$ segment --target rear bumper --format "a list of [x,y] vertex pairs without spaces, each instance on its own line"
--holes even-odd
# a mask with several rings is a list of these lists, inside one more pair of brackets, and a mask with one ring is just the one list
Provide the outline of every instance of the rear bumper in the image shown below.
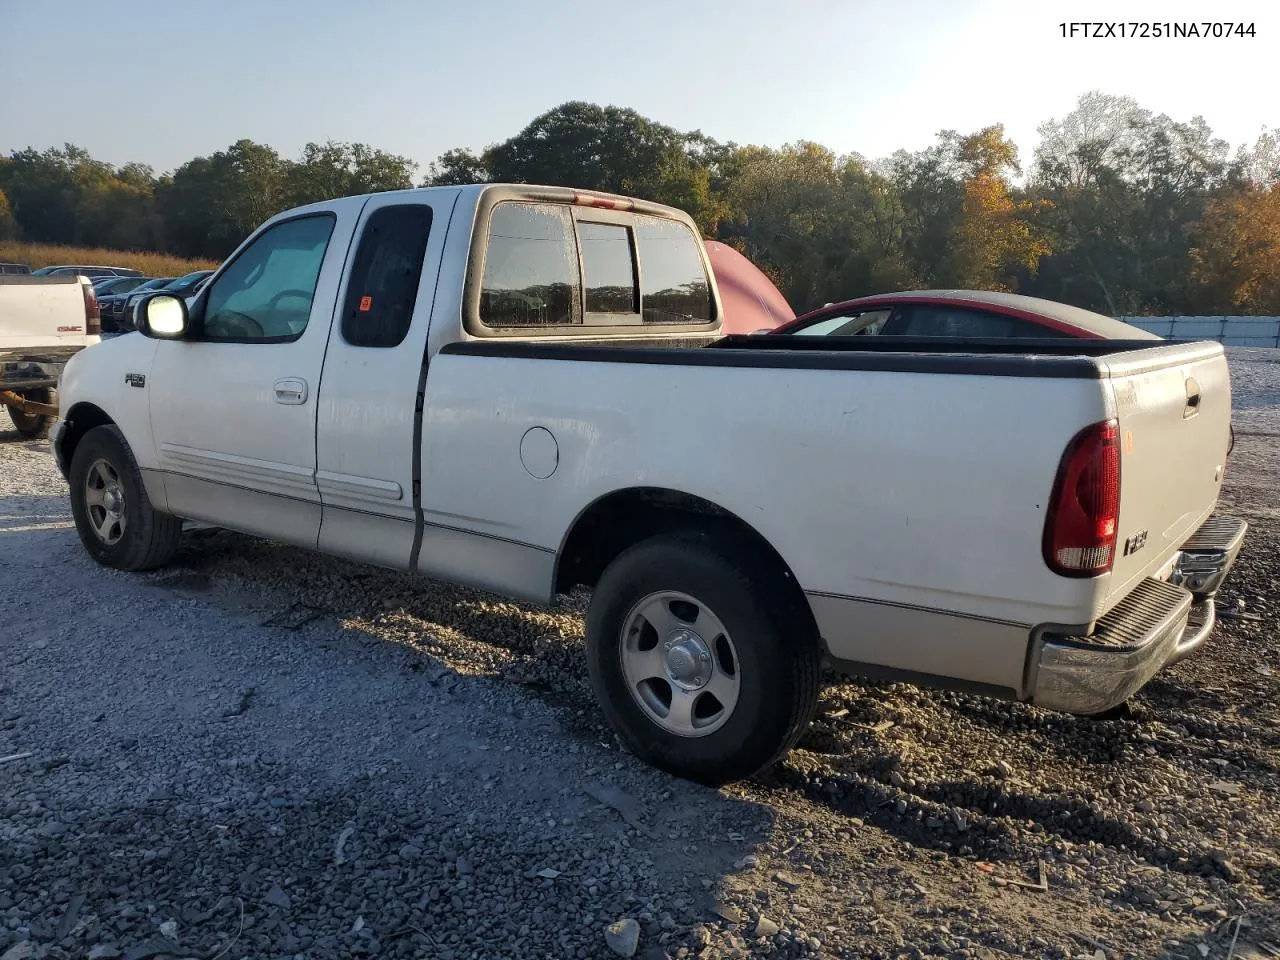
[[1072,714],[1097,714],[1119,705],[1141,689],[1159,670],[1194,653],[1206,641],[1215,623],[1214,595],[1224,581],[1240,552],[1247,526],[1243,521],[1214,516],[1190,539],[1175,562],[1169,581],[1147,579],[1097,622],[1096,628],[1088,637],[1059,634],[1048,630],[1040,632],[1032,651],[1034,670],[1032,703]]

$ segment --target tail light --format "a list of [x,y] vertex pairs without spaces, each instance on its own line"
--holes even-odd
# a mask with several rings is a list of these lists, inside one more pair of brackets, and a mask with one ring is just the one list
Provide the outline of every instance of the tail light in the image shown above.
[[1050,501],[1043,546],[1045,560],[1050,569],[1062,576],[1080,578],[1096,576],[1111,571],[1115,559],[1120,495],[1120,448],[1118,422],[1112,419],[1087,427],[1071,441],[1063,455]]
[[89,283],[81,283],[84,302],[86,329],[86,335],[101,335],[101,316],[99,304],[93,286]]

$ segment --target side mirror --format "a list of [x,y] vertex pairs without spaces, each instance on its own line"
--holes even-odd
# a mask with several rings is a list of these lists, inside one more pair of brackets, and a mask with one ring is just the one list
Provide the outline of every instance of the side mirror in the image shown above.
[[186,303],[182,298],[164,293],[155,293],[141,299],[135,307],[134,325],[136,330],[146,336],[158,339],[167,339],[176,340],[183,339],[187,332],[189,324],[189,317]]

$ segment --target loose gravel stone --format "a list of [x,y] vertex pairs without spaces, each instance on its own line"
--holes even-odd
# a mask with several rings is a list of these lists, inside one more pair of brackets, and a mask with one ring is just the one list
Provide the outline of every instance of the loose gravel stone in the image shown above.
[[640,924],[634,919],[630,918],[623,918],[605,926],[604,935],[607,946],[614,953],[623,957],[630,957],[634,956],[638,948],[641,932]]

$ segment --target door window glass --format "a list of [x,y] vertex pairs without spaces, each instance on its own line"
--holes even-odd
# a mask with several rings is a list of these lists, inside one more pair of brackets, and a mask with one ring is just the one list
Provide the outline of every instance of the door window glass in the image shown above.
[[297,339],[306,328],[320,271],[335,221],[330,213],[284,221],[263,232],[226,268],[209,289],[204,311],[203,338],[209,340],[277,342]]

